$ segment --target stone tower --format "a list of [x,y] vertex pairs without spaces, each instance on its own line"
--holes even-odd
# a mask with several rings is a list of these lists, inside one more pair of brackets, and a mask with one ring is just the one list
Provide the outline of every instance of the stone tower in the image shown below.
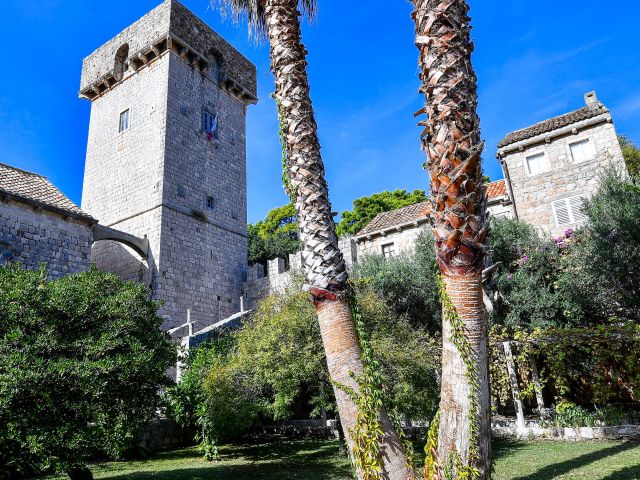
[[150,287],[153,299],[165,301],[160,311],[166,329],[183,324],[189,308],[196,328],[200,329],[239,311],[242,280],[246,275],[247,253],[246,222],[246,107],[256,102],[256,67],[177,0],[167,0],[84,59],[79,97],[92,101],[83,190],[82,208],[106,226],[149,239],[149,255],[145,260],[128,247],[111,241],[99,241],[92,248],[92,260],[100,269],[114,272],[123,278],[145,282]]

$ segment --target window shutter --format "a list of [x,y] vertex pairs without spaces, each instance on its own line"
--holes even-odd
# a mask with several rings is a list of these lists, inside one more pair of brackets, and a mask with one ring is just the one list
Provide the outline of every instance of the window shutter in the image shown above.
[[553,210],[555,215],[556,223],[559,227],[571,224],[571,219],[569,211],[566,200],[567,199],[557,200],[558,201],[553,202]]
[[583,207],[583,198],[579,196],[575,196],[568,199],[569,204],[572,218],[573,216],[573,223],[582,223],[586,221],[587,217],[584,212]]

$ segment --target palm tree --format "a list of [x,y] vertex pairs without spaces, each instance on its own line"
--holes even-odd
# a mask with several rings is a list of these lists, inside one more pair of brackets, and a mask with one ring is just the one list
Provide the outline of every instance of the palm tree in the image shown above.
[[[357,423],[358,407],[348,390],[360,391],[357,379],[364,373],[364,367],[357,331],[347,297],[347,275],[345,263],[340,252],[329,198],[306,70],[306,50],[301,41],[300,13],[299,6],[311,18],[316,10],[316,0],[224,0],[236,15],[246,15],[253,31],[266,34],[270,44],[271,69],[275,78],[275,98],[280,110],[283,131],[288,153],[288,170],[291,190],[297,214],[304,274],[316,307],[330,375],[333,382],[340,419],[350,453],[354,451],[355,440],[351,434]],[[401,443],[386,413],[382,407],[379,420],[384,434],[380,443],[383,466],[382,478],[392,480],[406,480],[411,474]],[[359,479],[363,477],[363,472],[358,470]]]
[[485,241],[488,230],[485,189],[482,179],[481,160],[482,144],[477,111],[477,80],[471,64],[473,45],[470,35],[469,7],[466,0],[413,0],[414,7],[415,39],[419,52],[421,91],[426,97],[426,106],[415,115],[427,114],[420,140],[427,154],[426,165],[431,181],[432,220],[438,260],[443,282],[443,304],[446,319],[443,323],[442,379],[437,459],[440,466],[453,466],[458,478],[464,468],[472,478],[487,479],[490,471],[490,401],[488,376],[487,331],[482,290],[482,275]]

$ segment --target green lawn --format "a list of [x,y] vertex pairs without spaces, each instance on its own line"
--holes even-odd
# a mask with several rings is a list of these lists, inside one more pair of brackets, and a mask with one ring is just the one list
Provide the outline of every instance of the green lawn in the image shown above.
[[[337,442],[307,440],[274,442],[248,446],[225,446],[220,448],[221,462],[205,463],[193,448],[157,454],[151,460],[100,464],[92,467],[95,477],[100,479],[167,480],[231,480],[254,479],[277,480],[289,479],[306,480],[351,480],[350,469],[347,459],[337,455]],[[495,471],[493,480],[549,480],[553,479],[606,480],[640,480],[640,443],[608,442],[597,441],[577,443],[539,441],[535,442],[499,442],[494,445]]]

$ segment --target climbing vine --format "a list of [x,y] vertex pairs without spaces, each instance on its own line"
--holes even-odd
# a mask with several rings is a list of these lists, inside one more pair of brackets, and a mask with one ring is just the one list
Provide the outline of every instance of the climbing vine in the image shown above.
[[425,449],[426,459],[425,457],[424,478],[426,480],[441,480],[442,477],[439,466],[437,462],[438,436],[440,420],[440,409],[438,411],[430,423]]
[[282,154],[281,158],[282,174],[281,178],[284,189],[293,204],[295,202],[294,193],[292,188],[288,169],[289,153],[289,148],[286,135],[286,116],[281,102],[274,92],[271,96],[272,96],[276,104],[278,112],[279,128],[279,136],[281,144]]
[[356,468],[362,472],[364,480],[382,480],[383,464],[381,445],[384,433],[381,426],[379,414],[383,404],[382,399],[382,380],[379,365],[367,340],[364,320],[353,289],[350,284],[347,291],[348,299],[354,320],[362,353],[363,371],[362,375],[356,376],[352,374],[359,387],[359,392],[345,385],[337,385],[348,394],[357,407],[356,425],[348,432],[354,440],[354,444],[352,453]]
[[443,307],[444,321],[450,322],[451,328],[452,342],[459,352],[466,369],[465,374],[470,388],[468,401],[469,405],[468,423],[470,442],[466,466],[462,461],[459,452],[451,452],[444,473],[448,479],[447,470],[459,480],[473,480],[479,477],[479,471],[474,465],[479,464],[480,456],[478,441],[479,435],[479,378],[477,368],[476,356],[465,333],[464,323],[459,316],[447,292],[441,273],[437,277],[439,292]]

